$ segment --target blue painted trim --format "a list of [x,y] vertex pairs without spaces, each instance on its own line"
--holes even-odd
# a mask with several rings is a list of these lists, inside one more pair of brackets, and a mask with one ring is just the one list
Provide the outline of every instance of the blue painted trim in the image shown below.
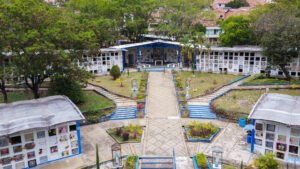
[[69,158],[80,155],[82,154],[76,154],[68,156],[53,160],[38,164],[38,165],[34,167],[30,167],[22,168],[23,169],[31,169],[36,168],[49,164],[59,161]]
[[82,152],[81,140],[80,127],[80,121],[76,121],[76,129],[77,133],[78,147],[78,151],[80,155]]
[[138,65],[140,65],[141,55],[141,51],[139,46],[138,48],[138,58],[137,59]]
[[181,53],[180,55],[181,51],[181,48],[179,47],[177,48],[178,54],[177,58],[178,56],[177,60],[178,58],[178,63],[180,63],[180,59],[181,55],[180,57]]
[[[210,143],[214,138],[221,130],[221,128],[218,128],[218,129],[211,137],[207,139],[201,138],[192,138],[187,135],[187,133],[185,133],[187,138],[188,142],[205,142]],[[185,131],[187,132],[189,129],[186,127],[184,127]]]
[[123,72],[125,69],[125,60],[126,62],[125,55],[125,51],[122,50],[122,54],[123,62]]
[[136,161],[135,165],[135,169],[139,169],[139,157],[138,155]]
[[[254,153],[255,145],[254,147],[255,141],[255,129],[252,129],[251,136],[251,153]],[[252,125],[256,126],[255,125],[255,120],[252,120]]]

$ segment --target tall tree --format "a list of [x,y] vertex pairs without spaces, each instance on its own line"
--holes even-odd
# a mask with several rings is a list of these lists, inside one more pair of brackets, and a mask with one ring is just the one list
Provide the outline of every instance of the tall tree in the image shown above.
[[221,28],[223,32],[220,36],[220,41],[223,46],[245,45],[255,44],[255,38],[253,28],[249,25],[251,24],[251,20],[246,16],[241,15],[239,16],[232,16],[222,22],[221,23]]
[[198,18],[214,18],[215,16],[213,12],[211,11],[209,7],[212,2],[211,0],[162,0],[160,4],[161,8],[160,9],[160,14],[159,33],[168,36],[173,37],[177,40],[181,39],[186,35],[192,32],[197,32],[206,31],[204,30],[199,22],[201,19]]
[[84,48],[84,41],[93,42],[94,36],[95,36],[92,32],[82,30],[67,18],[63,8],[58,8],[54,6],[47,4],[40,0],[6,0],[4,4],[4,11],[2,11],[2,15],[6,16],[13,24],[9,25],[8,30],[13,30],[13,37],[9,41],[10,50],[12,51],[12,58],[13,62],[16,66],[16,71],[18,75],[24,77],[25,84],[32,90],[35,98],[39,98],[39,89],[44,80],[58,73],[64,74],[76,66],[75,60],[76,62],[78,55],[77,48],[81,49],[81,44]]
[[281,69],[287,79],[291,78],[288,71],[286,67],[296,57],[300,56],[300,17],[297,17],[297,13],[290,11],[286,9],[282,9],[280,10],[275,10],[265,14],[258,18],[254,25],[255,32],[260,39],[260,43],[263,48],[263,54],[268,57],[268,63],[274,67]]

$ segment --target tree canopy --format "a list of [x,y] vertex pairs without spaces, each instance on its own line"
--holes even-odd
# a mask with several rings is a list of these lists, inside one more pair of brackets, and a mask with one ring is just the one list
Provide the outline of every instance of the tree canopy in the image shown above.
[[250,26],[251,22],[250,18],[246,16],[242,15],[238,16],[232,16],[225,20],[221,22],[221,28],[223,32],[220,36],[220,41],[223,46],[246,45],[253,44],[255,43],[255,36],[253,30],[254,29]]

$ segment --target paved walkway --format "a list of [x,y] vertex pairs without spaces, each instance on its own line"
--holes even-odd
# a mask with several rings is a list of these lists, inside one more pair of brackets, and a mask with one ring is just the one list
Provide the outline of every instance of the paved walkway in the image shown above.
[[148,93],[148,100],[146,109],[147,117],[147,124],[144,142],[143,145],[143,156],[172,156],[173,149],[175,149],[176,155],[180,161],[177,168],[182,168],[186,169],[193,168],[192,162],[189,158],[189,155],[186,143],[185,142],[181,123],[181,119],[179,117],[179,111],[176,96],[175,87],[172,80],[172,75],[170,71],[166,71],[166,73],[162,72],[150,72],[148,82],[149,82]]

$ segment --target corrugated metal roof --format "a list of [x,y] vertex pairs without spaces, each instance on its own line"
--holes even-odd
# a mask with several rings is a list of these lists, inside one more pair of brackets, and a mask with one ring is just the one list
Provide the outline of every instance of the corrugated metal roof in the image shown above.
[[281,94],[277,94],[271,93],[273,94],[266,94],[261,97],[256,104],[251,112],[250,116],[249,114],[249,119],[251,119],[264,120],[277,122],[293,126],[299,126],[300,124],[300,96],[292,96]]
[[64,96],[51,96],[47,97],[33,100],[20,101],[12,103],[6,104],[0,104],[0,136],[7,135],[26,130],[30,129],[39,128],[49,127],[55,125],[67,122],[77,121],[80,120],[85,119],[84,117],[76,105],[68,98]]
[[167,41],[159,40],[154,40],[156,41],[151,41],[136,43],[121,45],[109,47],[111,48],[120,49],[124,49],[136,47],[141,46],[153,44],[157,43],[161,43],[175,45],[181,46],[183,45],[178,42]]

